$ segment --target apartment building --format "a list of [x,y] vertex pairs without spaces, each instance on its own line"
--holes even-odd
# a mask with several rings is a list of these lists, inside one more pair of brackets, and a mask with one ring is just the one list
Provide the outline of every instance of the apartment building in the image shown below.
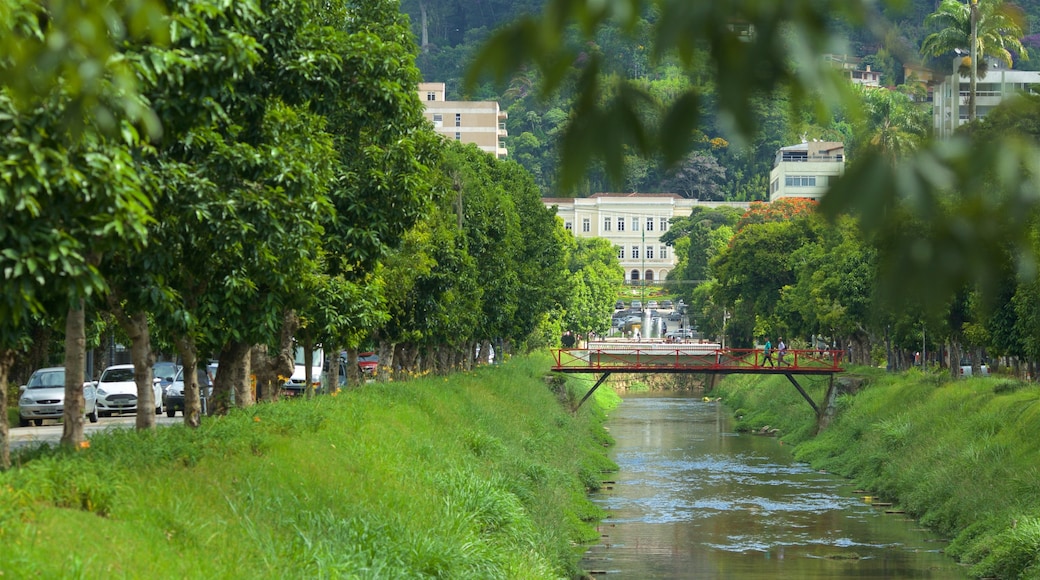
[[777,153],[770,174],[770,202],[787,198],[805,198],[818,200],[826,193],[832,179],[843,174],[845,165],[844,145],[840,142],[822,141],[813,140],[781,148]]
[[550,208],[555,208],[565,227],[577,237],[598,237],[607,239],[615,245],[620,263],[625,271],[626,280],[631,282],[664,280],[677,261],[671,248],[659,239],[668,230],[671,218],[689,216],[694,207],[717,207],[728,206],[746,209],[751,205],[747,202],[711,202],[685,198],[675,193],[634,193],[628,194],[598,193],[586,198],[543,198],[543,203]]
[[501,158],[508,154],[503,140],[507,137],[506,125],[507,113],[499,109],[499,104],[494,101],[445,101],[445,83],[419,83],[419,95],[425,107],[425,117],[435,125],[435,130],[447,138],[466,143],[474,143],[482,150]]
[[[957,127],[968,122],[968,106],[970,91],[970,78],[959,74],[960,59],[954,59],[953,70],[935,86],[932,93],[933,105],[933,122],[936,138],[948,138],[952,136]],[[1001,61],[994,59],[987,59],[988,72],[983,76],[978,76],[976,84],[976,116],[981,119],[1004,99],[1017,93],[1031,92],[1033,87],[1040,83],[1040,71],[1009,70]]]

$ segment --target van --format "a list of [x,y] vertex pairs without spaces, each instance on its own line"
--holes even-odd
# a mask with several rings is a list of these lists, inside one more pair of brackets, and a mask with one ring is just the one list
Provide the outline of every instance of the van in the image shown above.
[[[283,387],[286,395],[293,396],[305,393],[306,389],[306,372],[307,366],[303,346],[299,344],[294,344],[294,369],[292,375]],[[320,390],[324,365],[324,356],[322,347],[316,346],[313,349],[311,364],[311,377],[316,386],[316,390]]]

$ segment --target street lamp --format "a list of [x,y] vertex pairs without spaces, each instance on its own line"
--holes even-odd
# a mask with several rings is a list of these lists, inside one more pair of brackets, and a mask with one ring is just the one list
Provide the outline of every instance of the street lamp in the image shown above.
[[645,283],[646,279],[645,260],[646,253],[645,236],[645,225],[641,228],[642,240],[642,246],[640,251],[641,261],[641,303],[644,309],[646,308],[645,295]]

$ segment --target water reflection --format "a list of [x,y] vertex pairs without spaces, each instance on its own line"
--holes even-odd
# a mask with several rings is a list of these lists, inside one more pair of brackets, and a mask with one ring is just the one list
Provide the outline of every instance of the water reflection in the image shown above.
[[942,543],[900,514],[887,514],[863,501],[845,480],[793,463],[788,452],[772,438],[732,433],[721,406],[695,398],[650,395],[627,397],[607,423],[617,443],[612,453],[621,470],[610,477],[617,483],[593,498],[611,514],[601,527],[602,543],[589,549],[583,566],[588,570],[628,578],[800,578],[968,578],[958,565],[941,554]]

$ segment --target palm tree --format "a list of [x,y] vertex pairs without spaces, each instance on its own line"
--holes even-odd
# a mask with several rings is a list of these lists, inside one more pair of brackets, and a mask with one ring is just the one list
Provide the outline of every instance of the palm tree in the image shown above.
[[927,111],[918,105],[908,96],[900,92],[867,88],[863,90],[865,117],[858,133],[858,140],[863,147],[869,147],[891,160],[903,158],[913,153],[926,138],[929,131],[930,120]]
[[1028,58],[1020,39],[1024,35],[1025,19],[1019,7],[998,0],[942,0],[939,8],[925,19],[925,24],[938,30],[925,38],[921,47],[921,53],[930,56],[939,56],[964,50],[970,53],[968,66],[970,78],[969,101],[969,120],[975,120],[975,102],[977,77],[979,70],[978,61],[986,56],[994,57],[1010,68],[1013,64],[1012,50],[1024,59]]

